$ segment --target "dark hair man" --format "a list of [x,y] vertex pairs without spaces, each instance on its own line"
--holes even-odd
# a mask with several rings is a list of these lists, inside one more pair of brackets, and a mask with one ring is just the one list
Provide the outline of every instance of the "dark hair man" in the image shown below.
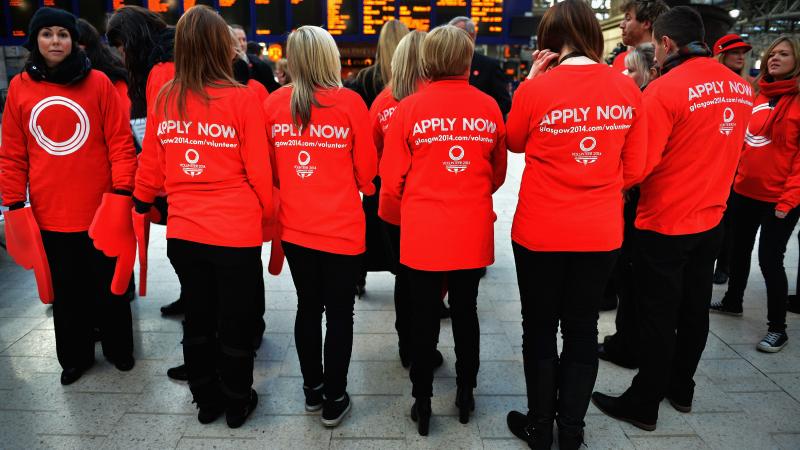
[[[669,7],[661,0],[625,0],[622,4],[620,9],[624,15],[623,19],[620,24],[622,32],[622,43],[629,47],[634,47],[640,44],[646,43],[652,41],[653,24],[660,15],[669,10]],[[624,60],[629,51],[625,51],[616,56],[613,62],[612,66],[621,71],[626,71]]]

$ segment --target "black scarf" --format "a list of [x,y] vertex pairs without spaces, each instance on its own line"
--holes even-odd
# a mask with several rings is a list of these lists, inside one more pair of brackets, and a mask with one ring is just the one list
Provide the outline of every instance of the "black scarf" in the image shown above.
[[36,81],[45,81],[58,84],[67,85],[76,83],[84,79],[89,73],[91,69],[91,62],[82,50],[76,48],[60,64],[52,68],[48,68],[43,57],[38,51],[34,51],[25,66],[25,70],[32,79]]
[[712,54],[706,43],[698,41],[693,41],[686,45],[679,48],[678,52],[668,57],[665,61],[661,69],[661,74],[663,75],[688,60],[695,57],[708,57]]

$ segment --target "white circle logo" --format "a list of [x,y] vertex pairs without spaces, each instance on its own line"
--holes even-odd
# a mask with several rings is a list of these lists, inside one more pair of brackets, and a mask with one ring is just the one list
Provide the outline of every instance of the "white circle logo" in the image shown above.
[[[456,145],[449,150],[449,156],[451,160],[455,161],[459,161],[464,158],[465,152],[463,148],[463,147]],[[460,151],[461,152],[456,154],[455,155],[454,150]]]
[[311,158],[310,154],[307,151],[303,150],[298,153],[298,163],[302,166],[306,166],[310,163]]
[[730,108],[725,108],[723,117],[723,121],[726,123],[731,123],[734,119],[734,111]]
[[[84,109],[77,103],[68,98],[60,96],[52,96],[44,99],[39,102],[33,107],[29,121],[29,129],[37,144],[49,154],[57,156],[64,156],[75,152],[81,148],[87,140],[90,132],[90,125],[88,116]],[[38,123],[38,116],[50,106],[63,106],[73,111],[78,118],[78,122],[75,126],[75,131],[73,135],[65,141],[57,142],[49,138]]]
[[185,158],[188,163],[192,164],[196,164],[199,160],[200,159],[199,154],[196,150],[192,149],[188,149],[185,154]]
[[596,139],[592,137],[586,137],[581,140],[580,144],[580,149],[584,152],[588,152],[593,151],[597,144]]

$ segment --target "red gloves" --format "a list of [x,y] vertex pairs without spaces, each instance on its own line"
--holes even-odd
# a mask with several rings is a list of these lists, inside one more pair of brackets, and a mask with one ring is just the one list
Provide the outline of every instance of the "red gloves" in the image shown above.
[[96,212],[89,229],[89,236],[93,239],[95,247],[109,257],[117,257],[115,270],[111,285],[111,292],[116,295],[122,295],[127,291],[134,264],[136,253],[136,241],[131,218],[131,210],[133,206],[133,202],[130,196],[107,193],[103,195],[102,201]]
[[5,230],[8,253],[15,262],[27,270],[33,269],[37,283],[40,300],[46,304],[51,304],[54,300],[54,294],[49,265],[41,237],[41,233],[30,207],[5,212]]
[[276,238],[271,241],[272,242],[270,258],[268,265],[268,272],[271,274],[276,276],[280,274],[282,269],[285,257],[280,239]]
[[281,235],[281,228],[278,216],[280,204],[280,192],[278,188],[273,188],[273,210],[268,220],[265,216],[262,220],[262,233],[264,242],[272,242],[270,257],[268,268],[269,273],[276,276],[280,274],[282,269],[285,257],[280,239]]
[[132,209],[132,217],[134,233],[137,243],[140,269],[139,278],[139,296],[146,296],[147,278],[148,249],[149,241],[150,225],[152,216],[152,212],[149,214],[141,214]]

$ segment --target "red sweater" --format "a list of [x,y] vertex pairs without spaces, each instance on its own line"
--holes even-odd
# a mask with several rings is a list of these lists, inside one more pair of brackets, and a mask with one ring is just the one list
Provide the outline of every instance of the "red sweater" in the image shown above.
[[118,80],[112,84],[117,91],[119,98],[121,107],[125,114],[126,120],[130,120],[131,103],[130,99],[128,95],[128,88],[127,83],[123,80]]
[[646,119],[641,107],[641,92],[629,79],[614,69],[602,64],[586,65],[561,65],[542,75],[524,83],[517,90],[507,124],[508,130],[507,143],[511,151],[525,154],[526,164],[522,179],[517,207],[512,228],[512,240],[533,251],[609,251],[621,247],[623,231],[623,189],[630,188],[641,175],[646,159]]
[[152,202],[163,186],[168,196],[169,208],[167,238],[177,238],[210,245],[230,247],[260,247],[262,243],[262,217],[272,214],[272,177],[262,110],[254,93],[246,87],[206,88],[211,99],[207,104],[198,96],[190,92],[186,99],[186,117],[178,119],[177,106],[172,101],[166,118],[160,102],[147,117],[147,129],[136,178],[135,196],[146,202]]
[[625,63],[625,59],[630,52],[630,50],[625,50],[616,56],[612,63],[612,67],[616,70],[620,72],[627,72],[627,67]]
[[[395,110],[399,102],[395,100],[392,94],[391,88],[387,87],[379,94],[373,102],[369,111],[373,134],[373,139],[377,150],[379,162],[381,160],[384,146],[384,139]],[[388,223],[398,226],[400,225],[400,198],[390,195],[386,189],[381,189],[379,196],[379,203],[378,216]]]
[[739,164],[734,186],[734,190],[740,194],[758,200],[777,204],[776,209],[788,212],[800,204],[800,155],[798,151],[800,143],[800,97],[796,95],[783,118],[774,122],[771,136],[763,136],[767,120],[773,112],[774,106],[770,106],[770,99],[760,94],[756,99],[753,114],[747,126],[744,147]]
[[635,225],[638,229],[654,231],[666,235],[681,235],[701,233],[718,225],[725,209],[752,106],[752,87],[739,76],[711,58],[697,57],[683,63],[648,85],[642,100],[648,119],[648,156]]
[[155,65],[153,67],[148,75],[146,86],[146,100],[148,112],[153,108],[156,98],[162,87],[174,78],[175,70],[174,62],[163,62]]
[[502,114],[494,100],[468,84],[464,77],[431,82],[425,89],[402,100],[393,115],[392,122],[385,139],[381,168],[382,188],[388,195],[401,198],[401,227],[400,262],[417,270],[444,271],[485,267],[494,262],[494,217],[492,195],[505,181],[507,156],[505,144],[505,128]]
[[359,95],[345,88],[319,90],[315,97],[323,107],[313,106],[309,125],[301,132],[293,125],[290,109],[291,86],[286,86],[273,92],[264,105],[267,115],[266,122],[269,133],[269,149],[274,162],[275,184],[281,191],[280,220],[282,228],[282,240],[308,248],[336,254],[355,255],[365,252],[365,219],[358,190],[370,195],[374,193],[372,181],[377,171],[377,157],[369,126],[369,118],[366,106]]
[[133,186],[136,159],[130,127],[114,87],[108,78],[101,72],[92,70],[85,79],[75,84],[65,85],[34,81],[25,73],[15,77],[10,84],[2,125],[2,148],[0,152],[0,193],[4,205],[25,201],[28,196],[26,190],[30,184],[30,199],[35,217],[41,229],[60,232],[80,232],[88,230],[103,194],[116,189],[131,190]]

